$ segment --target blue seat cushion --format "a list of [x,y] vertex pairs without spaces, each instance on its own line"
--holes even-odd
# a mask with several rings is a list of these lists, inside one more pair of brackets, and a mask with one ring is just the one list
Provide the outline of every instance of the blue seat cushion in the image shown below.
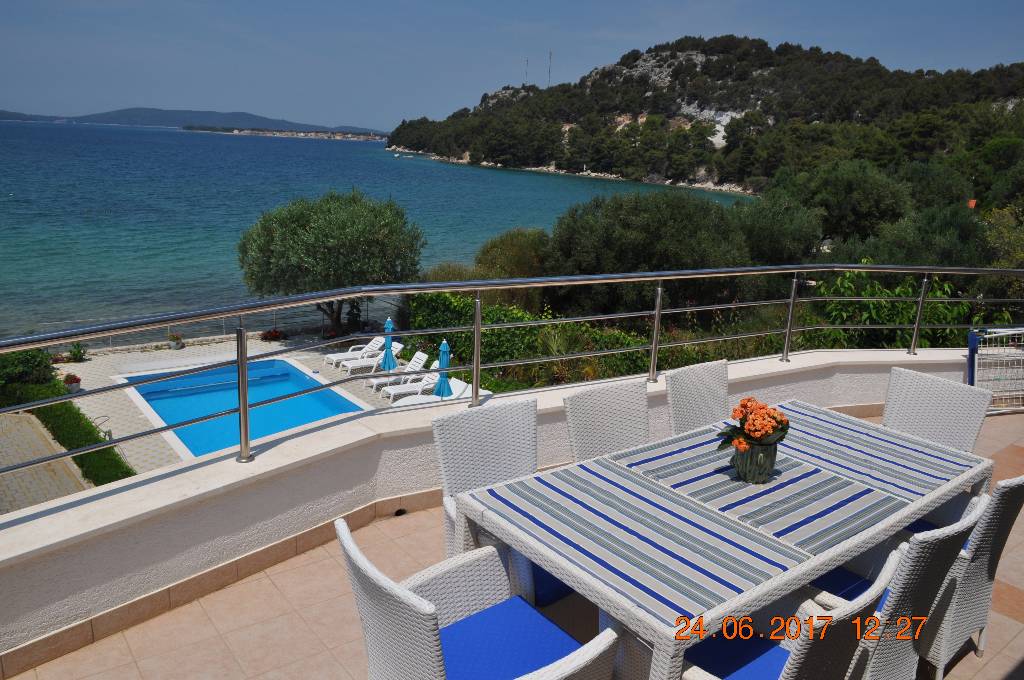
[[[872,586],[873,582],[843,568],[838,567],[816,579],[812,583],[815,587],[848,600],[852,600],[860,596]],[[876,607],[876,613],[881,611],[890,594],[889,588],[885,588]]]
[[816,579],[811,583],[817,588],[848,600],[852,600],[864,593],[870,588],[873,582],[858,575],[842,567],[838,567]]
[[921,533],[934,530],[938,527],[932,523],[922,518],[919,518],[906,527],[905,530],[911,533]]
[[536,606],[541,607],[551,604],[565,597],[573,592],[571,588],[542,568],[533,563],[532,568],[532,572],[534,584],[534,599]]
[[440,629],[440,638],[447,679],[452,680],[478,680],[484,678],[495,680],[511,679],[530,673],[570,654],[581,647],[579,643],[517,595]]
[[720,637],[709,637],[684,652],[684,659],[724,680],[775,680],[779,678],[789,656],[788,651],[770,640],[755,637],[748,640],[735,639],[730,640]]

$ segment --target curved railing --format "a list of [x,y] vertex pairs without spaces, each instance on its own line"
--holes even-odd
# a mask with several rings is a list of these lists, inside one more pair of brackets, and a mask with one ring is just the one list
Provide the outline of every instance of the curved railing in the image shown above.
[[[478,405],[481,370],[641,351],[650,353],[648,379],[657,380],[658,349],[762,336],[783,335],[782,361],[788,361],[794,333],[813,330],[842,329],[912,330],[908,353],[916,354],[922,329],[969,328],[965,325],[922,324],[925,303],[958,302],[964,299],[927,296],[932,276],[987,276],[1024,278],[1024,269],[1007,269],[859,264],[824,264],[749,267],[448,282],[360,286],[280,297],[193,311],[157,315],[0,341],[0,353],[53,346],[163,328],[174,325],[239,317],[235,359],[205,364],[124,383],[109,385],[2,408],[0,414],[22,411],[175,378],[227,366],[237,366],[239,402],[241,406],[107,440],[102,442],[0,468],[0,474],[119,445],[130,441],[230,415],[239,414],[239,462],[250,461],[249,411],[274,403],[343,385],[351,381],[365,379],[365,375],[352,375],[292,393],[248,404],[247,363],[288,353],[353,342],[373,335],[364,333],[315,341],[249,356],[242,317],[250,314],[283,310],[328,302],[369,297],[448,292],[472,293],[475,297],[473,325],[444,328],[402,330],[397,333],[405,337],[461,332],[473,333],[473,356],[471,364],[451,366],[449,371],[472,371],[470,406]],[[489,324],[483,324],[481,296],[485,292],[534,288],[642,283],[656,283],[652,310]],[[488,330],[593,321],[650,318],[652,329],[649,343],[629,347],[484,363],[481,356],[481,334]],[[788,298],[670,308],[662,308],[664,283],[670,281],[792,274]],[[754,307],[786,305],[786,323],[784,327],[738,334],[662,343],[660,339],[663,315]],[[800,296],[801,278],[809,274],[835,273],[920,274],[921,283],[917,297],[882,297]],[[796,308],[801,302],[869,301],[916,303],[914,324],[862,324],[799,326],[794,324]],[[986,304],[1022,304],[1024,299],[979,299],[971,301]],[[418,371],[402,371],[401,376],[429,373],[429,368]],[[400,373],[378,373],[382,378]]]

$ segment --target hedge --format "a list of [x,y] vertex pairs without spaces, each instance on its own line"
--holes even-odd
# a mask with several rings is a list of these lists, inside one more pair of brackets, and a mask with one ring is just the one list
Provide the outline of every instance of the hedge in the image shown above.
[[[59,443],[68,450],[106,441],[101,432],[71,401],[36,408],[32,412]],[[112,448],[106,448],[73,457],[74,461],[82,471],[83,476],[97,486],[135,475],[135,470]],[[11,406],[65,394],[66,388],[62,382],[53,379],[50,383],[38,384],[11,383],[0,386],[0,406]]]

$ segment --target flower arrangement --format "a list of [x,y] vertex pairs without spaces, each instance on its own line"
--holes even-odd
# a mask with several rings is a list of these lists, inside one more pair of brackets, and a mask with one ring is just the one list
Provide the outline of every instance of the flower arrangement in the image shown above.
[[283,331],[277,328],[274,328],[263,331],[260,335],[260,339],[267,342],[285,340],[289,336]]
[[70,392],[76,392],[80,390],[81,384],[81,378],[73,373],[68,373],[63,378],[63,382],[69,393]]
[[184,345],[183,337],[178,334],[168,334],[167,338],[168,346],[172,349],[182,349]]
[[774,469],[778,443],[784,439],[789,429],[789,421],[786,415],[779,410],[769,406],[753,397],[746,397],[732,410],[732,417],[738,424],[725,426],[718,434],[722,439],[718,449],[723,449],[732,446],[735,450],[731,462],[742,480],[755,483],[764,483],[769,480]]

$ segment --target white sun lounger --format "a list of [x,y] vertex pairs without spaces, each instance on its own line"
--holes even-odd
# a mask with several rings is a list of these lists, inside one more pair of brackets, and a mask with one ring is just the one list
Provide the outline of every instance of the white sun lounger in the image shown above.
[[[405,383],[414,378],[420,377],[420,375],[393,375],[368,379],[366,382],[374,391],[387,385],[397,383]],[[424,352],[416,352],[407,364],[401,368],[401,372],[418,371],[422,369],[428,357]],[[373,369],[375,373],[379,365],[375,365]]]
[[[411,376],[408,382],[402,384],[385,386],[381,391],[381,396],[387,398],[393,402],[398,399],[412,395],[418,395],[426,391],[433,390],[439,377],[439,373],[427,373],[420,376]],[[435,360],[431,365],[431,369],[436,369],[439,362]]]
[[384,340],[384,336],[376,336],[367,343],[360,345],[354,345],[343,352],[328,354],[325,356],[323,361],[324,365],[330,365],[336,368],[344,361],[354,359],[362,358],[371,354],[371,353],[378,352],[383,348]]
[[[340,368],[349,374],[365,371],[372,371],[383,358],[384,354],[383,348],[362,357],[353,359],[349,359],[341,362]],[[396,357],[404,346],[402,343],[392,342],[392,352]]]
[[[442,398],[433,394],[411,393],[411,396],[405,396],[405,397],[393,402],[395,406],[403,406],[419,404],[423,404],[467,398],[471,397],[471,384],[467,383],[456,378],[448,378],[452,389],[452,395],[447,397]],[[485,396],[493,394],[490,390],[480,389],[479,396]]]

